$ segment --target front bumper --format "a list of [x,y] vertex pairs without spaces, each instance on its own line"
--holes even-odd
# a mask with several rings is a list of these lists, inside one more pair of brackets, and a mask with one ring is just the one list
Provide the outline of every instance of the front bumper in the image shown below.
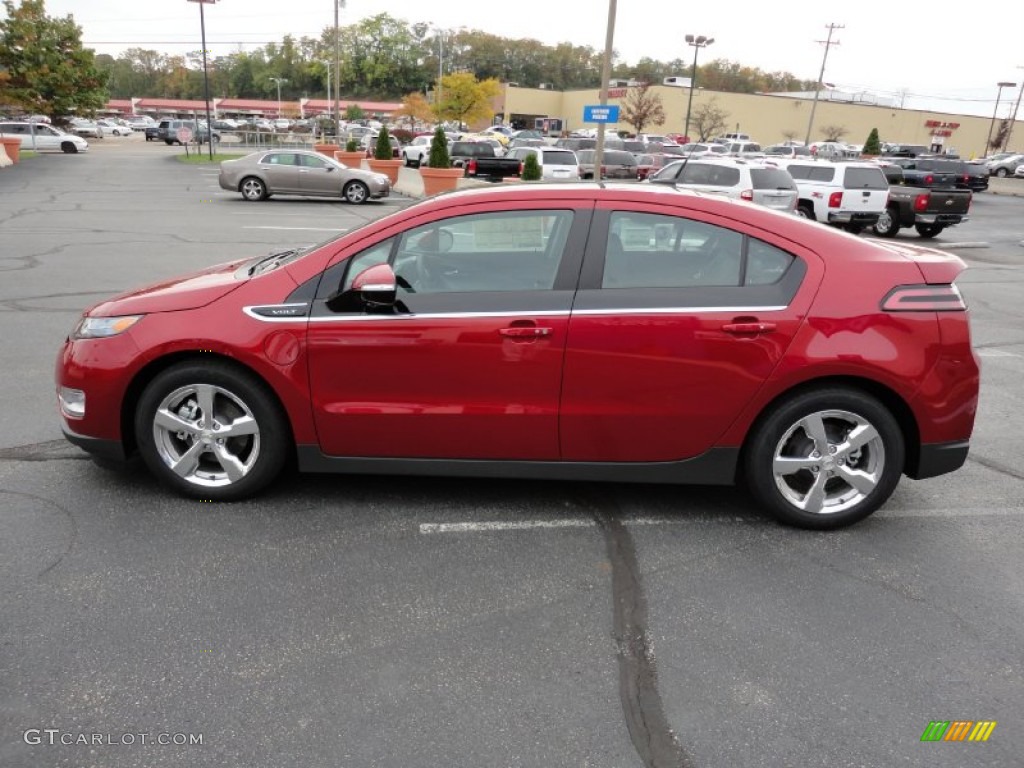
[[113,439],[99,438],[78,434],[69,428],[66,424],[62,424],[62,430],[65,438],[70,442],[98,459],[116,463],[124,463],[128,461],[128,457],[125,451],[122,441]]

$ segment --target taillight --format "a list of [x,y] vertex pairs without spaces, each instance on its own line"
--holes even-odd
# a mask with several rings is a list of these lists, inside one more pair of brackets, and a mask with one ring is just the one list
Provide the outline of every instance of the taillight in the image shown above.
[[965,311],[967,306],[958,288],[951,283],[941,285],[919,285],[899,286],[891,290],[883,299],[881,303],[881,310],[890,312],[913,311]]
[[740,194],[740,199],[748,201],[753,201],[754,198],[753,191],[749,189],[743,190]]
[[476,175],[477,169],[477,164],[475,159],[470,159],[467,165],[467,175]]
[[915,198],[913,207],[915,212],[926,212],[929,206],[930,194],[928,193],[924,193],[916,196]]
[[524,171],[525,167],[525,166],[523,162],[522,161],[519,165],[519,174],[521,177]]
[[964,174],[963,178],[963,182],[965,186],[969,186],[969,175]]
[[830,194],[828,206],[831,208],[837,208],[841,206],[842,202],[843,193],[841,191],[837,191]]
[[929,186],[933,184],[934,180],[934,176],[930,174],[924,178],[924,184]]

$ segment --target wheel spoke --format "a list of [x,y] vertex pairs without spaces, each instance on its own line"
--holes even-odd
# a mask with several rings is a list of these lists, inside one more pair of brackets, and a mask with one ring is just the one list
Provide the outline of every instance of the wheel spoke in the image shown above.
[[776,475],[786,476],[791,475],[803,469],[810,469],[818,464],[818,461],[809,457],[799,457],[777,456],[773,462],[773,470]]
[[815,478],[812,486],[804,497],[799,505],[802,509],[808,512],[815,513],[821,512],[825,502],[825,486],[828,478],[825,473],[819,473]]
[[229,424],[223,427],[217,434],[218,437],[225,438],[259,434],[259,429],[258,424],[255,419],[250,416],[244,415],[239,417]]
[[235,456],[229,452],[225,446],[218,444],[213,447],[213,454],[226,473],[231,482],[236,482],[244,477],[246,473],[246,469],[240,460]]
[[166,409],[161,409],[156,412],[154,419],[155,425],[172,433],[183,432],[190,434],[194,434],[198,431],[194,423],[186,420],[180,417],[176,414]]
[[800,421],[800,425],[809,438],[814,442],[815,449],[821,455],[826,455],[828,452],[828,440],[823,420],[821,414],[817,413],[808,416]]
[[854,427],[847,436],[845,440],[837,449],[837,456],[845,457],[878,438],[879,434],[875,428],[870,424],[864,423]]
[[197,441],[176,461],[171,464],[171,469],[178,475],[183,478],[188,478],[198,468],[199,458],[204,452],[206,448],[203,443]]
[[878,482],[878,476],[873,473],[869,473],[844,465],[837,467],[837,475],[860,493],[866,496],[874,490]]
[[197,399],[199,407],[202,413],[202,417],[207,428],[210,427],[214,419],[214,398],[215,392],[213,386],[206,384],[200,384],[196,386]]

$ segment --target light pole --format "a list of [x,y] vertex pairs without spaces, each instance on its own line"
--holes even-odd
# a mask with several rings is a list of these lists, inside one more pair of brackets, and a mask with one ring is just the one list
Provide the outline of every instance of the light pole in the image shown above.
[[277,110],[279,120],[282,116],[281,101],[281,84],[289,82],[286,78],[272,77],[268,80],[275,82],[277,87]]
[[697,63],[698,53],[701,48],[705,48],[715,42],[713,38],[709,38],[702,35],[696,36],[688,34],[684,36],[686,43],[694,48],[694,52],[693,67],[686,115],[684,127],[684,135],[689,142],[689,128],[693,96],[697,80]]
[[334,41],[335,45],[334,58],[335,75],[334,82],[334,95],[333,114],[336,140],[340,141],[340,45],[339,22],[339,13],[340,9],[345,7],[346,0],[331,0],[334,4]]
[[187,0],[190,2],[195,2],[199,3],[201,24],[201,40],[203,64],[204,88],[204,92],[207,121],[207,130],[208,150],[211,162],[213,158],[213,131],[210,102],[207,61],[207,53],[205,35],[205,28],[204,5],[208,3],[215,4],[218,0]]
[[1012,82],[999,82],[997,85],[999,89],[997,93],[997,98],[985,146],[983,156],[987,156],[990,149],[992,135],[995,121],[997,116],[999,103],[1001,98],[1001,93],[1003,88],[1008,87],[1012,88],[1016,86],[1016,84]]

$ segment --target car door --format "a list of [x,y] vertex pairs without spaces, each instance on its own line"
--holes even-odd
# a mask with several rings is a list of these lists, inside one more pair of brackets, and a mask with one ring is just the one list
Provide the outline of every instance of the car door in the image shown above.
[[675,208],[656,214],[624,203],[598,205],[569,328],[561,405],[560,423],[562,458],[571,461],[661,462],[693,457],[711,448],[780,361],[806,314],[813,286],[820,280],[821,268],[813,254],[793,250],[794,245],[738,221],[695,212],[684,218]]
[[296,157],[299,162],[298,171],[299,190],[302,194],[328,196],[340,196],[341,190],[341,178],[340,169],[322,158],[311,155],[297,154]]
[[299,179],[299,163],[298,156],[293,152],[270,152],[263,156],[258,163],[258,167],[267,184],[269,193],[286,194],[297,194],[301,192],[301,185]]
[[[481,459],[553,460],[558,458],[558,403],[566,335],[592,204],[536,201],[510,210],[491,210],[463,215],[439,214],[406,231],[386,231],[387,237],[350,256],[343,254],[324,274],[312,311],[308,334],[312,404],[322,452],[331,456]],[[372,310],[359,304],[348,289],[357,273],[381,263],[391,263],[399,285],[397,302],[393,308]]]

